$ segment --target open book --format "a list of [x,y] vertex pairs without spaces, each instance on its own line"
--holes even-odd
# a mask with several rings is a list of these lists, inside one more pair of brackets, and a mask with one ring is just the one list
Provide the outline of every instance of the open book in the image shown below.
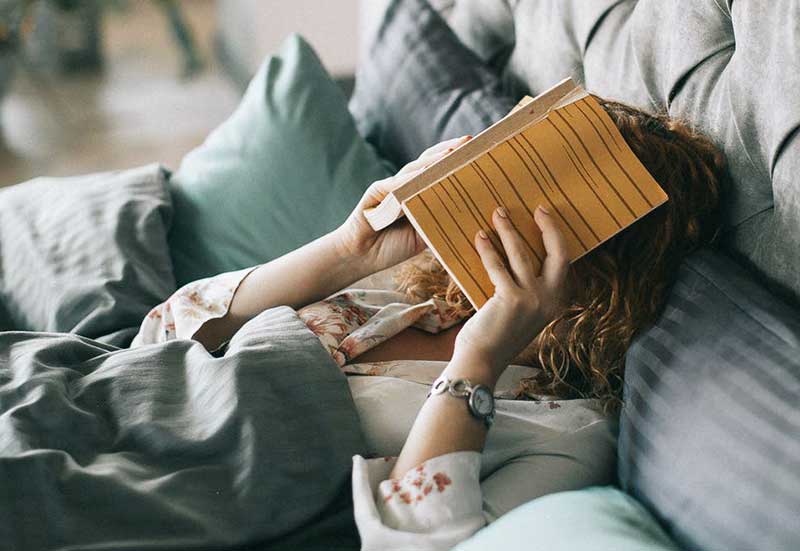
[[546,254],[533,214],[538,204],[548,208],[566,239],[571,261],[579,258],[668,200],[667,196],[627,145],[613,121],[595,99],[569,78],[534,99],[526,98],[505,117],[388,195],[376,208],[365,211],[365,216],[375,230],[383,229],[405,214],[436,256],[477,310],[493,295],[494,290],[472,241],[480,228],[487,232],[498,251],[504,250],[491,224],[492,211],[499,206],[505,207],[513,224],[525,239],[540,270]]

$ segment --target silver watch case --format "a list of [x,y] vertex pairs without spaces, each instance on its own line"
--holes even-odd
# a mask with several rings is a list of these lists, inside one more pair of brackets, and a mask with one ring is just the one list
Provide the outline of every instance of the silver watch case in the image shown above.
[[468,402],[470,413],[474,416],[485,421],[488,427],[493,423],[494,417],[495,407],[493,394],[489,388],[483,385],[475,385],[472,390],[468,398]]
[[484,421],[488,429],[494,423],[495,404],[493,394],[489,388],[484,385],[472,385],[470,381],[466,379],[449,380],[446,376],[441,376],[434,382],[429,396],[432,394],[437,395],[446,392],[455,397],[464,397],[467,401],[468,409],[471,415],[476,418]]

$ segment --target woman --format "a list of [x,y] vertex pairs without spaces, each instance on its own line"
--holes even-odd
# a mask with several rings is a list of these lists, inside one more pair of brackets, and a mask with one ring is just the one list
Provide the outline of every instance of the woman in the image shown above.
[[[346,373],[388,376],[348,378],[371,452],[394,457],[366,460],[356,455],[353,473],[354,511],[364,549],[448,549],[512,508],[543,494],[613,481],[615,446],[613,412],[620,400],[625,351],[635,335],[657,318],[681,260],[695,249],[713,241],[719,229],[718,202],[725,171],[722,157],[708,140],[678,122],[601,100],[629,145],[670,197],[669,202],[570,266],[564,240],[552,215],[540,205],[534,214],[548,252],[540,275],[535,273],[523,241],[500,206],[491,218],[504,250],[496,250],[483,231],[475,236],[475,245],[496,291],[483,308],[472,316],[464,298],[436,263],[406,265],[401,274],[403,294],[384,290],[339,291],[362,278],[398,264],[424,251],[424,244],[406,220],[377,233],[367,224],[362,211],[378,204],[387,193],[470,138],[466,137],[436,145],[393,177],[373,184],[343,226],[294,252],[263,265],[189,284],[153,311],[143,324],[135,345],[179,338],[195,338],[211,351],[218,351],[245,322],[277,304],[292,306]],[[527,396],[537,401],[498,400],[492,431],[491,395],[508,398]],[[472,405],[454,393],[475,396]]]

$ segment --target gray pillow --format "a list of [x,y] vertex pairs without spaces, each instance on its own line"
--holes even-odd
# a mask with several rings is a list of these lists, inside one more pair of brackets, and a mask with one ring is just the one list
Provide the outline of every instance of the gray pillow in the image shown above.
[[392,0],[385,12],[384,17],[369,49],[369,56],[360,64],[356,77],[356,85],[350,107],[360,132],[385,157],[398,167],[418,157],[427,147],[442,140],[469,134],[476,134],[504,116],[516,103],[512,97],[504,93],[501,81],[497,74],[469,49],[463,45],[440,15],[424,0]]
[[619,475],[622,486],[654,511],[683,548],[695,549],[800,549],[800,533],[797,529],[800,507],[800,313],[752,281],[743,269],[721,254],[704,250],[690,258],[683,268],[660,322],[634,342],[627,355],[625,400],[619,442]]
[[106,337],[107,342],[126,346],[150,308],[164,300],[176,288],[165,236],[171,214],[171,205],[165,182],[167,174],[157,164],[131,170],[68,178],[41,178],[0,191],[0,302],[7,313],[9,329],[75,333],[92,338]]

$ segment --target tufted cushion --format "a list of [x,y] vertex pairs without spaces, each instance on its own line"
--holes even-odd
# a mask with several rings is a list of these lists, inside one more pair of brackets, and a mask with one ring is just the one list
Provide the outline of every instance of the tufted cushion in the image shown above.
[[800,70],[800,28],[797,24],[800,0],[746,0],[695,0],[691,2],[668,2],[656,0],[458,0],[449,17],[458,36],[487,60],[508,58],[506,77],[525,91],[540,91],[568,74],[585,85],[592,92],[646,109],[668,111],[671,116],[686,119],[715,140],[728,156],[734,183],[725,208],[731,229],[726,245],[756,267],[774,286],[800,298],[800,247],[795,243],[800,231],[800,188],[795,175],[800,173]]
[[635,341],[627,354],[625,407],[622,413],[619,456],[621,485],[653,510],[685,549],[797,549],[800,545],[797,522],[800,511],[800,407],[800,310],[789,308],[752,281],[740,267],[718,253],[704,251],[694,255],[684,265],[665,312],[658,324]]

